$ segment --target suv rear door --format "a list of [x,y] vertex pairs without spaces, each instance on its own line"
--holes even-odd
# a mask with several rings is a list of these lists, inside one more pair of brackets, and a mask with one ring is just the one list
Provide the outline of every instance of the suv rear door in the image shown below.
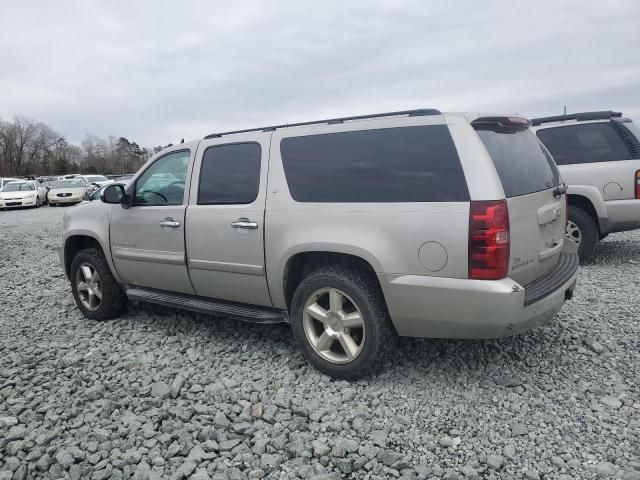
[[264,219],[268,162],[271,133],[256,132],[248,136],[228,136],[201,141],[195,164],[186,221],[187,225],[186,239],[189,273],[197,295],[223,300],[266,306],[272,306],[266,279],[264,248]]
[[556,266],[563,246],[566,224],[566,210],[564,196],[557,190],[560,183],[559,172],[551,156],[528,128],[528,123],[499,117],[477,119],[472,123],[492,159],[503,187],[508,206],[510,227],[510,256],[509,277],[523,285],[528,284]]

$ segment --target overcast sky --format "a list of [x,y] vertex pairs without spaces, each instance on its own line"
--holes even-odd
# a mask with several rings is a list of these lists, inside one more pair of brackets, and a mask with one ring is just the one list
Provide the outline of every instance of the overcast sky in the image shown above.
[[444,111],[493,111],[531,116],[561,113],[564,104],[570,111],[616,109],[640,121],[640,1],[454,1],[254,1],[198,2],[128,1],[20,1],[3,2],[0,18],[0,119],[22,114],[43,121],[75,143],[88,134],[125,136],[147,147],[197,137],[216,131],[337,116],[433,106]]

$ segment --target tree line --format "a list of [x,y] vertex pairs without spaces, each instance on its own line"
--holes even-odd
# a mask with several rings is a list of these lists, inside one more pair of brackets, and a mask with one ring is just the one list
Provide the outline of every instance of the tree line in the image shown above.
[[158,146],[151,148],[144,148],[124,137],[111,136],[104,138],[88,133],[79,145],[72,144],[47,125],[24,116],[16,115],[11,122],[0,119],[0,177],[11,176],[44,175],[60,175],[69,173],[106,174],[134,173],[152,155],[167,147]]

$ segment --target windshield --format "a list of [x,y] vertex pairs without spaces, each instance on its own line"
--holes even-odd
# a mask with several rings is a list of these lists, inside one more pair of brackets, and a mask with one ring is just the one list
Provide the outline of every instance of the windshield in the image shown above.
[[108,178],[104,176],[98,175],[94,175],[96,176],[86,176],[85,179],[89,182],[91,183],[96,182],[103,182],[108,181]]
[[30,191],[31,191],[35,190],[32,184],[24,182],[13,182],[15,183],[10,183],[6,184],[2,190],[4,192]]
[[53,184],[53,188],[80,188],[84,187],[84,184],[79,180],[65,180],[61,181],[58,181]]

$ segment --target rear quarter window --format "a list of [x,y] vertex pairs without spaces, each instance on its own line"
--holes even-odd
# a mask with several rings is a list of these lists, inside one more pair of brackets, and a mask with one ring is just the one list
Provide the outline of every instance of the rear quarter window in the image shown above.
[[551,153],[557,164],[562,165],[590,163],[632,159],[629,150],[613,127],[610,123],[588,123],[568,126],[543,129],[537,131],[537,135]]
[[490,124],[480,124],[474,127],[492,159],[500,179],[507,198],[524,195],[544,190],[559,185],[559,172],[553,160],[535,136],[530,130],[521,128],[504,128],[496,127]]
[[469,195],[465,179],[456,149],[447,126],[443,125],[388,128],[282,138],[280,147],[284,171],[292,198],[299,202],[434,202],[469,201]]

